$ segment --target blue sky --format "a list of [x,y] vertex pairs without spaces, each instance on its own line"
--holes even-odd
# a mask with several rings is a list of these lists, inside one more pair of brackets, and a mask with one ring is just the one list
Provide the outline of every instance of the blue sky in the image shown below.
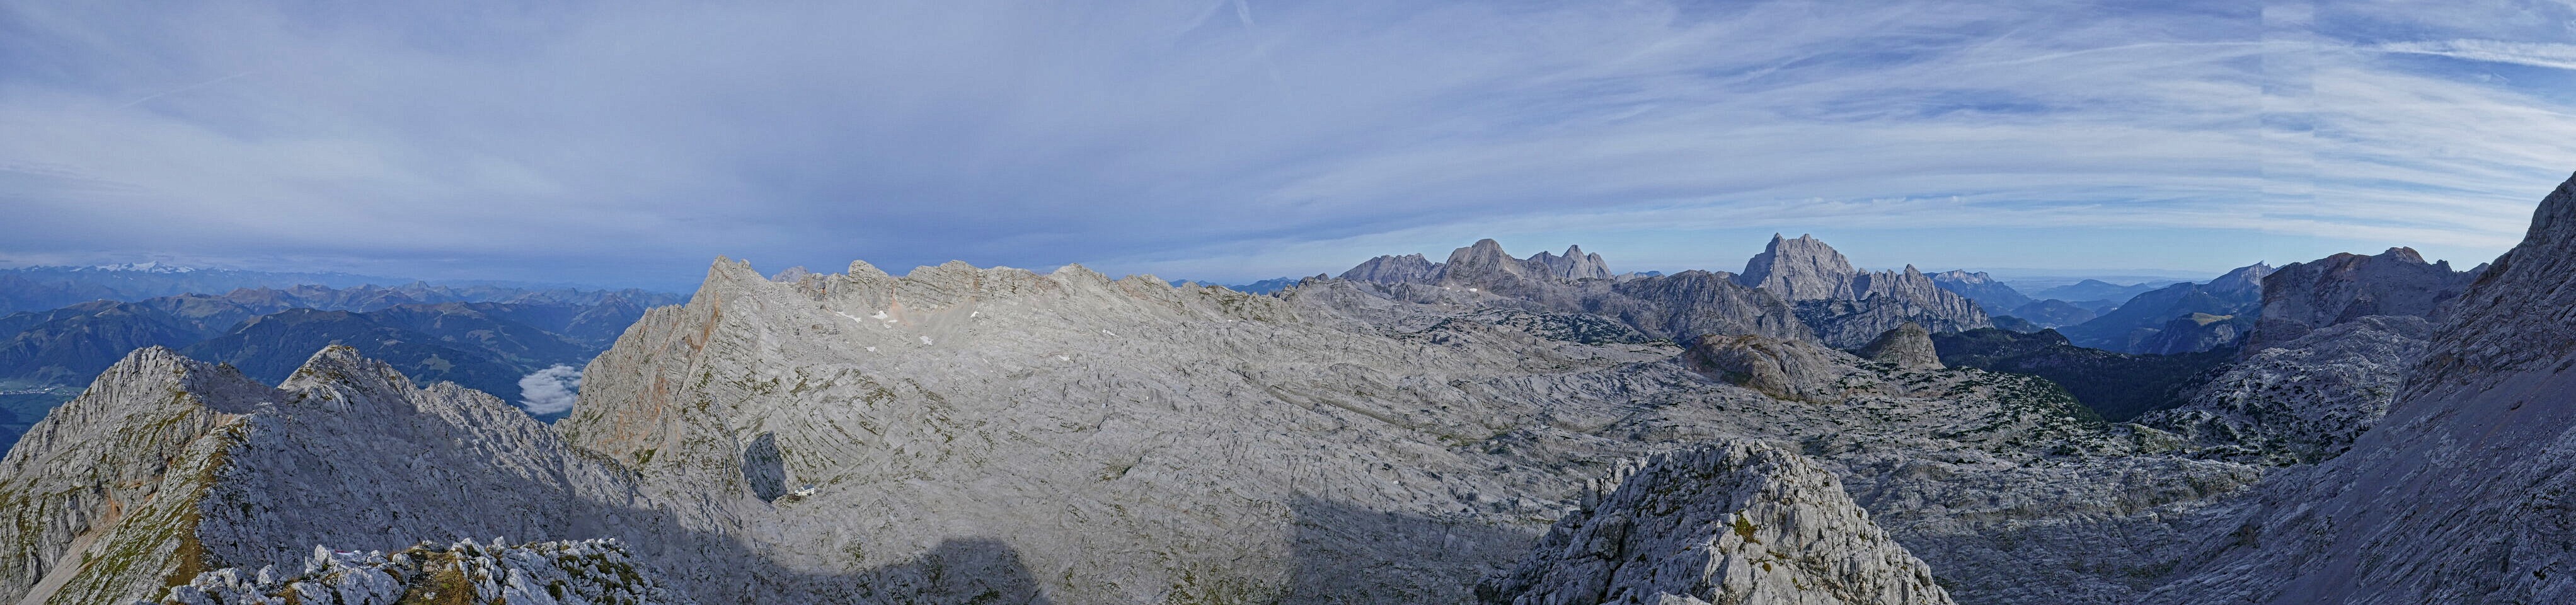
[[0,2],[0,264],[165,261],[236,267],[688,288],[719,253],[774,268],[967,262],[1046,268],[1077,261],[1106,271],[1225,281],[1334,272],[1379,253],[1432,253],[1493,236],[1519,255],[1579,242],[1621,270],[1736,269],[1774,232],[1817,234],[1869,267],[2200,272],[2407,245],[2467,267],[2517,242],[2537,199],[2576,169],[2576,8],[2554,2],[1264,2],[1017,3],[971,1],[718,5],[650,2],[449,3],[431,11],[312,3],[198,5]]

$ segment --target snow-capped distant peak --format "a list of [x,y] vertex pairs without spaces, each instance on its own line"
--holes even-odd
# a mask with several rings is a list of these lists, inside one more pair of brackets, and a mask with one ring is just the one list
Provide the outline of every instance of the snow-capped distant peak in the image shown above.
[[107,271],[124,271],[158,273],[186,273],[198,270],[192,267],[169,265],[154,261],[152,262],[116,264],[108,265],[99,265],[91,268],[96,270]]

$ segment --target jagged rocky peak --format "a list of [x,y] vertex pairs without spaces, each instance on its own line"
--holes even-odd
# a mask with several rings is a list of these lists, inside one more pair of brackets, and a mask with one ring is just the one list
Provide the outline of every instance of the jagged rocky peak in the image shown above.
[[1480,584],[1479,598],[1495,605],[1705,605],[1949,604],[1953,602],[1925,565],[1876,525],[1849,497],[1837,476],[1783,445],[1763,441],[1742,440],[1660,454],[1622,468],[1606,481],[1617,486],[1588,499],[1584,506],[1560,519],[1517,566]]
[[2314,330],[2350,322],[2369,316],[2413,316],[2437,319],[2438,309],[2464,292],[2483,269],[2453,272],[2448,262],[2428,263],[2412,248],[2397,247],[2375,255],[2344,253],[2313,261],[2286,265],[2264,279],[2262,314],[2245,349],[2247,354],[2294,341]]
[[1855,298],[1851,282],[1859,273],[1844,256],[1822,241],[1807,234],[1792,240],[1776,234],[1765,250],[1748,261],[1745,271],[1736,277],[1739,283],[1767,291],[1786,300],[1795,301]]
[[1587,254],[1577,245],[1570,245],[1562,255],[1556,255],[1543,251],[1533,255],[1523,262],[1545,269],[1548,274],[1567,279],[1605,279],[1613,276],[1602,257],[1596,253]]
[[1858,351],[1860,355],[1875,362],[1891,364],[1906,369],[1923,369],[1938,370],[1944,367],[1940,361],[1929,331],[1917,323],[1909,321],[1888,331]]

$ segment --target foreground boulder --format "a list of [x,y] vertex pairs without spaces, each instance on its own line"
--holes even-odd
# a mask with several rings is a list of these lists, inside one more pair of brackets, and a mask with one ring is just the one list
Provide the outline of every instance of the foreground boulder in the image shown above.
[[1834,474],[1780,445],[1758,441],[1737,441],[1658,455],[1625,470],[1617,487],[1559,521],[1515,568],[1480,585],[1479,596],[1488,603],[1516,605],[1587,605],[1605,603],[1656,605],[1723,603],[1743,605],[1952,604],[1928,567],[1888,536],[1851,500]]

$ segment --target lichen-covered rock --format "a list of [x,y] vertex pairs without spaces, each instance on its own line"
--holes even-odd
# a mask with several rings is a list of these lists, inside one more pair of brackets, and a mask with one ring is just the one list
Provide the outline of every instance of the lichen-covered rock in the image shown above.
[[1919,324],[1912,322],[1905,322],[1898,327],[1887,331],[1856,353],[1875,362],[1894,365],[1901,368],[1938,370],[1943,368],[1929,331]]
[[1657,455],[1612,477],[1617,486],[1557,522],[1516,567],[1479,585],[1479,596],[1490,603],[1516,605],[1660,604],[1673,602],[1751,605],[1907,604],[1946,605],[1953,601],[1935,582],[1931,570],[1870,521],[1868,514],[1853,504],[1834,475],[1785,447],[1758,441],[1739,441]]
[[615,540],[550,541],[516,545],[482,544],[470,539],[440,547],[425,543],[393,553],[336,551],[317,545],[298,572],[288,575],[271,566],[258,569],[228,568],[204,572],[158,599],[137,605],[290,605],[294,604],[391,605],[398,603],[508,603],[514,605],[685,605],[693,602],[670,588]]

